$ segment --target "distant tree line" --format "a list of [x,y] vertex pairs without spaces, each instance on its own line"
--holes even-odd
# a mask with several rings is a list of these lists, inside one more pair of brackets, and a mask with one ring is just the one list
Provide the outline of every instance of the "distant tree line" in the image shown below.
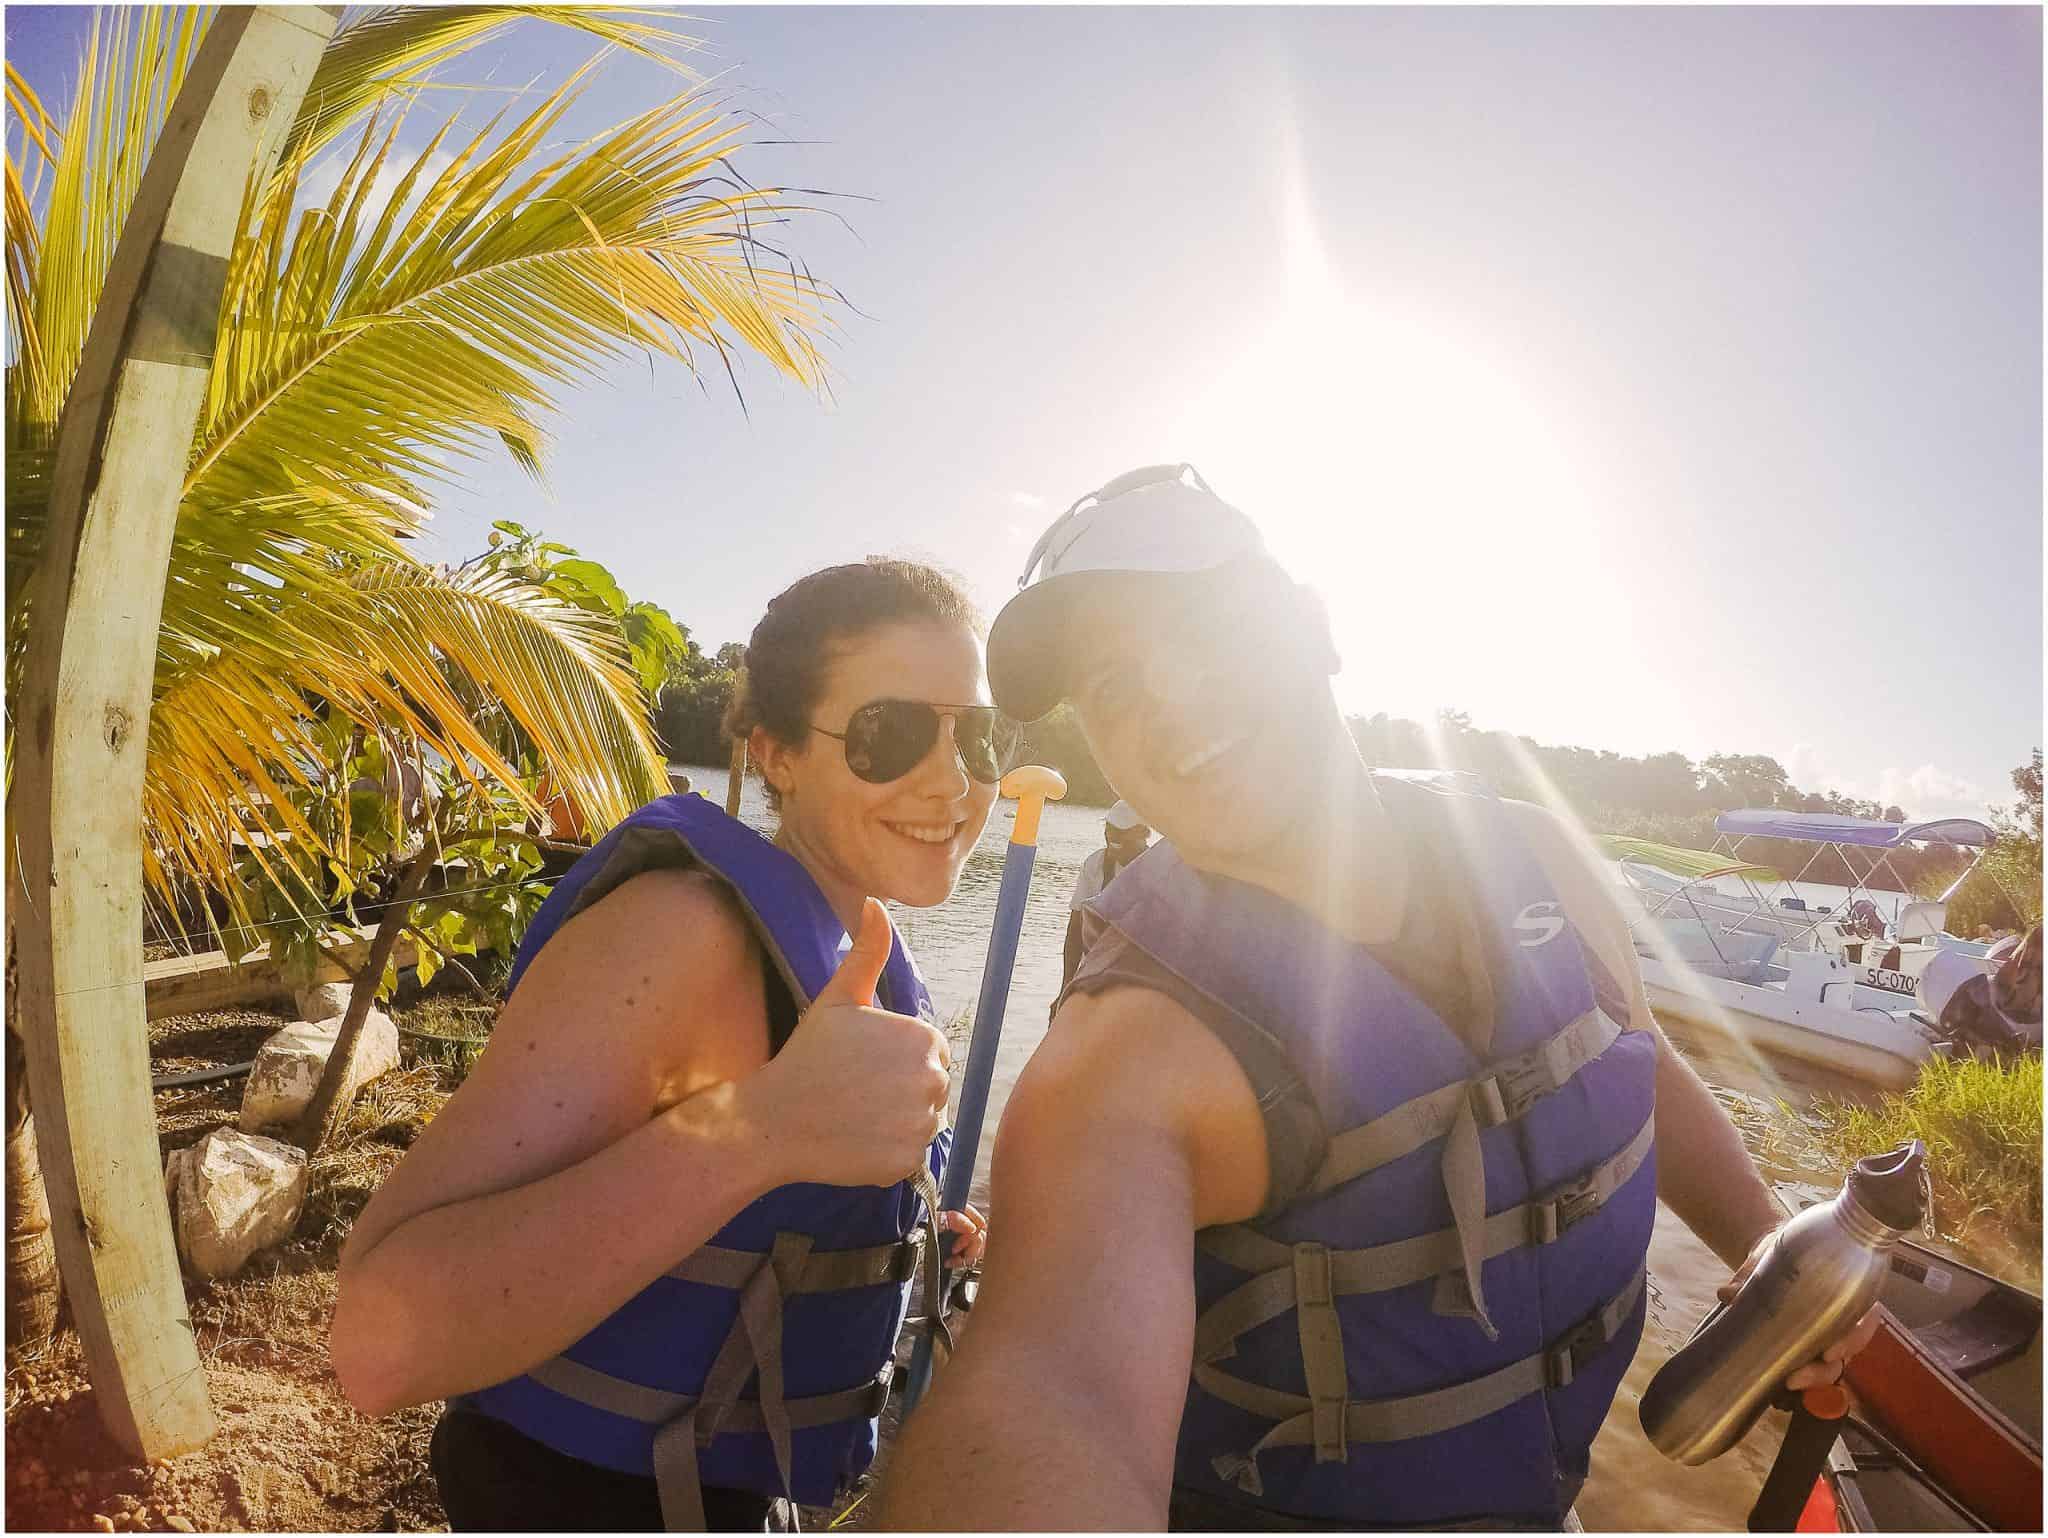
[[[1479,775],[1503,795],[1570,809],[1590,831],[1641,838],[1696,849],[1712,849],[1718,836],[1713,823],[1720,812],[1748,807],[1830,813],[1899,823],[1907,820],[1904,809],[1827,790],[1801,790],[1775,758],[1762,754],[1716,753],[1696,762],[1676,751],[1634,757],[1604,750],[1541,744],[1527,737],[1476,728],[1464,712],[1444,711],[1429,725],[1381,714],[1347,718],[1364,762],[1382,768],[1465,770]],[[1991,814],[2001,841],[1951,906],[1950,927],[1957,933],[2038,921],[2041,910],[2041,758],[2037,749],[2031,764],[2012,773],[2021,798],[2010,810]],[[744,647],[732,642],[706,654],[690,641],[658,695],[656,730],[672,761],[722,765],[731,751],[720,724],[735,683]],[[1115,799],[1070,706],[1063,705],[1025,730],[1022,758],[1054,767],[1066,777],[1072,804],[1106,806]],[[1815,882],[1851,885],[1866,864],[1859,850],[1854,871],[1833,851],[1790,840],[1749,839],[1742,857]],[[1932,896],[1946,889],[1968,864],[1969,854],[1950,849],[1905,847],[1888,853],[1897,883],[1878,873],[1866,884]]]
[[[1803,792],[1775,758],[1759,754],[1715,754],[1696,763],[1677,751],[1633,757],[1602,750],[1540,744],[1530,738],[1476,729],[1463,712],[1446,711],[1429,727],[1381,714],[1348,722],[1363,759],[1376,767],[1462,769],[1478,774],[1503,795],[1569,809],[1592,832],[1641,838],[1693,849],[1712,849],[1720,836],[1713,825],[1720,812],[1745,808],[1825,813],[1898,823],[1907,821],[1904,809],[1827,790]],[[2038,748],[2029,764],[2011,773],[2020,801],[1988,816],[1999,837],[1994,849],[1951,903],[1947,925],[1956,934],[2039,922],[2041,913],[2042,769]],[[1834,850],[1791,840],[1752,838],[1743,841],[1741,857],[1809,881],[1849,886],[1861,876],[1875,851],[1856,850],[1853,871]],[[1887,852],[1892,874],[1871,874],[1865,885],[1930,897],[1943,893],[1969,865],[1972,853],[1944,847],[1909,845]]]

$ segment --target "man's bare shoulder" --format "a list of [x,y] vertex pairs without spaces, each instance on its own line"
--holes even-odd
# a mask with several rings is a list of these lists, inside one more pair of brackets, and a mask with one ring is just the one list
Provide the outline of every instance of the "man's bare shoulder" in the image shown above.
[[1119,983],[1068,998],[1026,1067],[1004,1112],[1001,1136],[1006,1143],[1064,1144],[1072,1149],[1105,1148],[1116,1141],[1172,1147],[1191,1173],[1195,1203],[1203,1224],[1243,1219],[1258,1211],[1265,1197],[1268,1160],[1263,1117],[1253,1090],[1236,1058],[1199,1017],[1170,995],[1140,985]]

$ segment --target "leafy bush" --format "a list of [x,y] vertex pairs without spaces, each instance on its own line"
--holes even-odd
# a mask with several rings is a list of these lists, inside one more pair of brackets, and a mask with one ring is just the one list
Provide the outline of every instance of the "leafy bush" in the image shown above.
[[[546,893],[539,879],[543,848],[526,807],[504,789],[443,764],[420,767],[418,749],[396,734],[378,738],[340,720],[316,729],[330,754],[294,792],[296,813],[319,835],[325,853],[253,841],[240,864],[244,901],[261,915],[257,925],[227,927],[221,936],[230,958],[238,960],[268,941],[292,978],[310,981],[323,954],[339,961],[338,946],[379,920],[406,867],[430,852],[436,867],[404,923],[418,950],[418,977],[424,985],[443,967],[486,951],[508,957]],[[385,998],[396,988],[396,966],[388,965],[375,988]]]

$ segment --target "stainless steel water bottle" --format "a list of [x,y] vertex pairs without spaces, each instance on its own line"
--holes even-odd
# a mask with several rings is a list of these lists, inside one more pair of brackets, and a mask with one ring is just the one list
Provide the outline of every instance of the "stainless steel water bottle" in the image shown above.
[[1784,1224],[1733,1301],[1709,1319],[1652,1379],[1640,1403],[1640,1421],[1649,1440],[1664,1455],[1687,1466],[1708,1462],[1735,1444],[1748,1431],[1785,1378],[1846,1332],[1876,1298],[1893,1248],[1900,1235],[1921,1225],[1926,1203],[1925,1147],[1917,1140],[1858,1162],[1835,1199],[1809,1208]]

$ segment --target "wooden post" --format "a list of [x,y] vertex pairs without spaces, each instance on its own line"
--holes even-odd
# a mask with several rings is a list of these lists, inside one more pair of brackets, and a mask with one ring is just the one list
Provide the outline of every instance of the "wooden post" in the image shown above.
[[104,1424],[116,1441],[143,1459],[175,1455],[204,1443],[215,1428],[179,1273],[157,1148],[144,1014],[141,895],[141,795],[159,620],[181,485],[210,368],[227,265],[250,176],[267,177],[337,18],[332,8],[225,7],[216,15],[155,145],[117,245],[59,427],[44,549],[33,590],[9,831],[18,842],[17,931],[21,1027],[59,1262]]
[[738,817],[741,801],[742,787],[747,758],[747,746],[744,738],[737,738],[733,743],[725,808],[728,816]]

